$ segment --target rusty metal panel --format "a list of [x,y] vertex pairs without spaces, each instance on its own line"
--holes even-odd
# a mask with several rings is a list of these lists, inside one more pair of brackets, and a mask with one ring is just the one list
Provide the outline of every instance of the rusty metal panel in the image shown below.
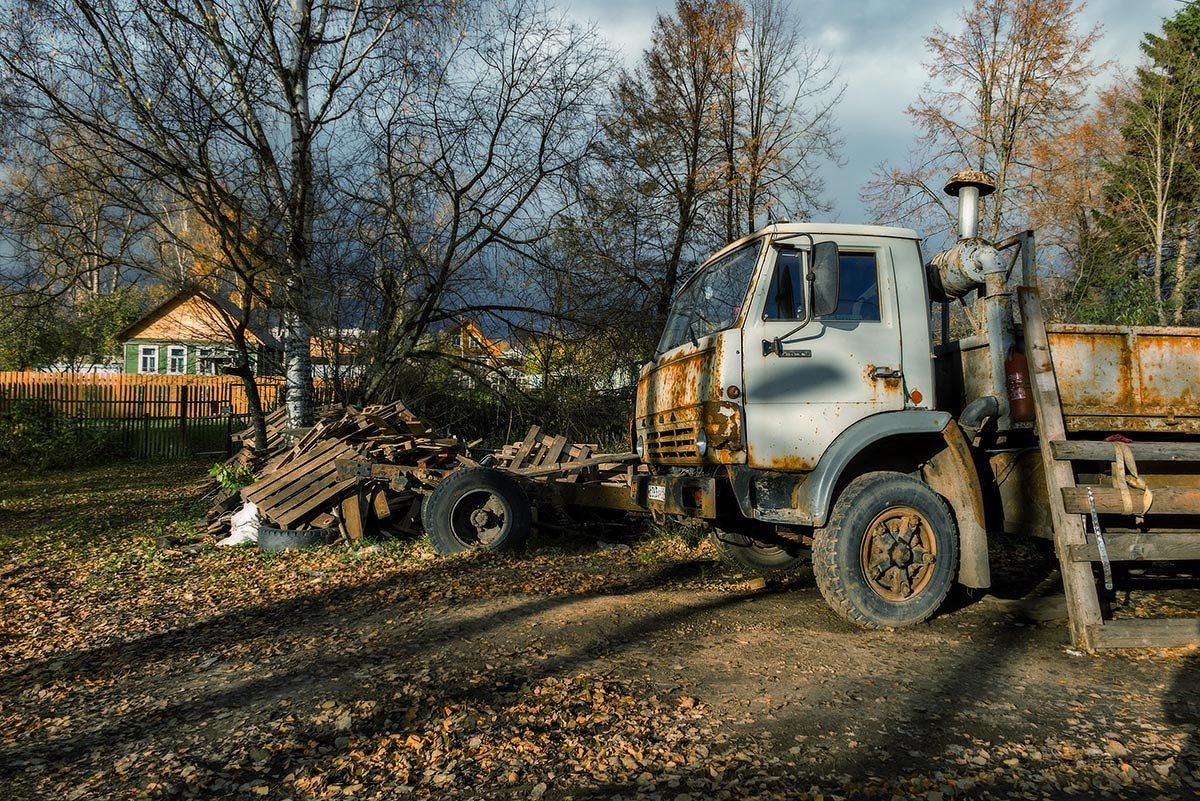
[[[736,328],[702,338],[697,345],[686,344],[643,372],[639,380],[636,408],[636,433],[644,439],[647,462],[669,465],[693,465],[705,463],[739,463],[745,461],[742,406],[727,394],[729,387],[741,385],[740,333]],[[696,444],[701,430],[708,439],[708,453],[701,457]]]
[[654,512],[677,516],[711,519],[716,518],[716,481],[714,477],[665,475],[640,478],[636,489],[636,501]]
[[1051,331],[1049,335],[1052,359],[1065,414],[1103,414],[1130,413],[1137,407],[1136,374],[1128,335],[1121,331]]
[[1073,325],[1048,326],[1048,336],[1068,430],[1110,430],[1194,432],[1200,430],[1200,392],[1196,385],[1200,372],[1200,329],[1177,327],[1136,327]]

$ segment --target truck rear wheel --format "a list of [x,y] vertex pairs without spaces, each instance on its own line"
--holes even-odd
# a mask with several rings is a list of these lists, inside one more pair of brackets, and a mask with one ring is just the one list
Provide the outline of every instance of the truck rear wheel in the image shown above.
[[807,550],[803,550],[798,547],[790,548],[783,544],[767,543],[749,538],[744,535],[713,528],[710,532],[709,537],[722,562],[736,569],[765,575],[794,569],[807,564],[810,560]]
[[511,476],[490,468],[469,468],[452,473],[433,489],[422,505],[423,524],[434,547],[441,556],[450,555],[476,547],[498,551],[519,549],[529,537],[531,522],[530,505],[522,489]]
[[958,559],[957,527],[946,503],[927,485],[903,473],[875,472],[859,476],[846,487],[835,504],[827,526],[815,532],[813,548],[814,573],[821,593],[835,613],[864,628],[895,628],[916,624],[929,618],[941,606],[954,580]]

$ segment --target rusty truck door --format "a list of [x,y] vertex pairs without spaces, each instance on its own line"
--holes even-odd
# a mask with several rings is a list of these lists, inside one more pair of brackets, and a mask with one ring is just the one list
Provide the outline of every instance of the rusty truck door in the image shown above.
[[804,317],[803,264],[808,258],[807,248],[772,247],[743,328],[743,374],[748,464],[756,468],[786,471],[810,470],[836,436],[859,419],[881,412],[905,408],[900,326],[890,249],[869,238],[839,239],[841,284],[838,309],[833,315],[815,319],[795,332]]

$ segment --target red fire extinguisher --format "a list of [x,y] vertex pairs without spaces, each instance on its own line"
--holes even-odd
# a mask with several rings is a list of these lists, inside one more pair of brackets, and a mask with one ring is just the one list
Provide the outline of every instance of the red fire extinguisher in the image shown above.
[[1014,347],[1009,350],[1004,364],[1005,368],[1007,391],[1009,401],[1011,417],[1016,421],[1030,421],[1034,419],[1034,408],[1030,392],[1028,365],[1025,355]]

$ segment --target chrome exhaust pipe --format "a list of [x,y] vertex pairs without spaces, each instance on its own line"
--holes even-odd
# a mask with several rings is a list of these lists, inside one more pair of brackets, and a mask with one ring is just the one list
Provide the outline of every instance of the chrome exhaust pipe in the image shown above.
[[954,175],[943,189],[950,196],[957,197],[959,201],[958,218],[959,241],[979,238],[980,199],[995,192],[995,185],[987,173],[980,171],[964,170]]

